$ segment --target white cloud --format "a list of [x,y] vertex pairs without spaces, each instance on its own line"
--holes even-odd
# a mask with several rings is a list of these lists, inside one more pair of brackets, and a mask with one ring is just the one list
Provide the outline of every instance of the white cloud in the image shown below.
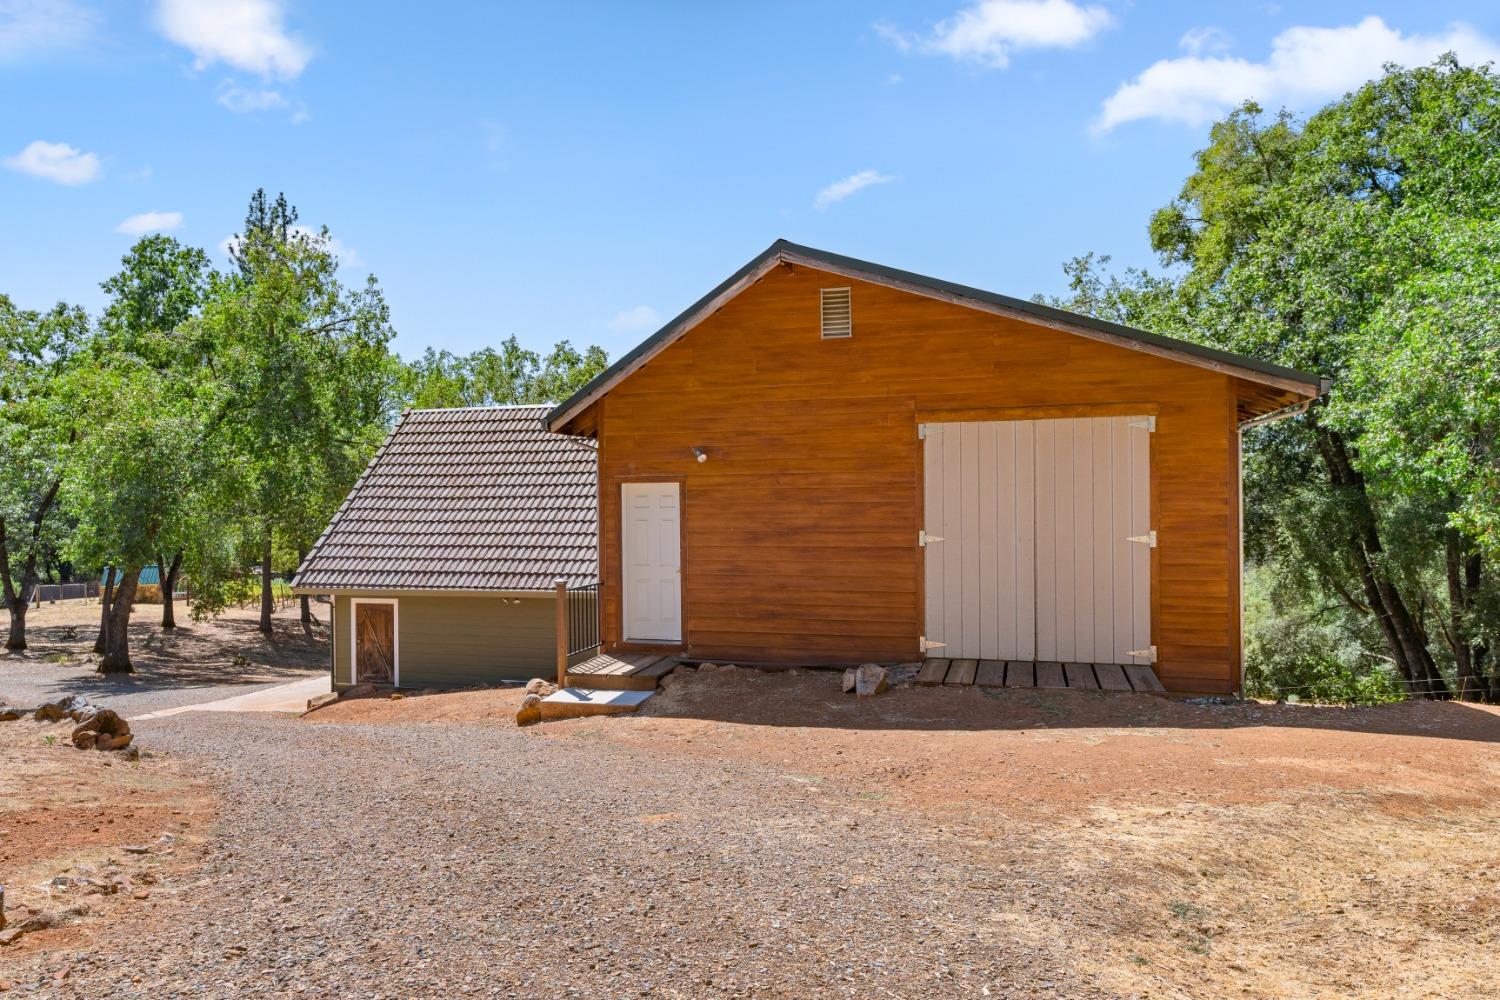
[[1227,51],[1231,42],[1229,35],[1218,27],[1195,27],[1186,32],[1179,41],[1179,47],[1193,55],[1197,55]]
[[99,19],[96,13],[69,0],[0,0],[0,60],[11,60],[35,54],[40,51],[67,47],[86,40],[93,35]]
[[1101,134],[1130,121],[1154,119],[1196,126],[1208,123],[1233,106],[1250,99],[1270,105],[1327,99],[1344,93],[1379,75],[1387,61],[1409,66],[1427,63],[1449,50],[1468,63],[1500,59],[1500,45],[1464,25],[1456,23],[1439,35],[1406,35],[1386,25],[1380,17],[1370,16],[1355,25],[1332,28],[1294,26],[1276,36],[1266,62],[1255,62],[1223,55],[1191,55],[1158,61],[1105,100],[1093,131]]
[[31,143],[18,153],[4,160],[4,165],[12,170],[72,187],[95,180],[100,176],[101,168],[99,157],[94,153],[85,153],[66,143],[52,143],[38,140]]
[[972,5],[937,23],[928,37],[909,35],[887,24],[875,24],[876,32],[905,52],[916,49],[929,54],[947,55],[957,60],[976,63],[993,68],[1006,68],[1014,52],[1031,49],[1072,48],[1082,44],[1114,24],[1114,18],[1106,8],[1094,5],[1084,6],[1069,0],[979,0]]
[[278,91],[243,87],[231,80],[224,80],[220,87],[217,101],[224,107],[236,113],[249,113],[284,108],[288,106],[288,100]]
[[867,187],[889,183],[896,178],[870,169],[865,170],[833,183],[820,190],[815,198],[814,207],[820,210],[845,199]]
[[193,52],[198,70],[218,62],[265,77],[296,78],[312,57],[312,49],[284,27],[282,4],[276,0],[158,0],[156,22],[163,36]]
[[653,330],[661,325],[661,317],[656,310],[646,305],[641,305],[621,311],[609,320],[608,327],[611,331],[625,333],[635,333]]
[[135,215],[127,218],[117,225],[115,232],[133,236],[141,236],[155,232],[162,232],[176,229],[182,224],[183,216],[181,212],[159,212],[154,210]]

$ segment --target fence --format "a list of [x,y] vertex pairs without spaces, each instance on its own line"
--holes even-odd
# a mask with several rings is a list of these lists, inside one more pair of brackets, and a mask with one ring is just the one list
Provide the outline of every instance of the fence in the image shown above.
[[40,603],[52,603],[62,600],[71,600],[97,598],[100,593],[100,587],[97,581],[75,583],[38,585],[35,594],[35,602]]

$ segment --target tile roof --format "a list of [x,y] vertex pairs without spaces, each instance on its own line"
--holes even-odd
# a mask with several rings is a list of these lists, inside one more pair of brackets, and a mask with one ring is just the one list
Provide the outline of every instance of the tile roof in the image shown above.
[[547,404],[406,411],[377,453],[297,573],[293,585],[302,590],[550,590],[559,576],[578,586],[597,581],[597,507],[595,451],[577,440],[546,431],[542,424]]

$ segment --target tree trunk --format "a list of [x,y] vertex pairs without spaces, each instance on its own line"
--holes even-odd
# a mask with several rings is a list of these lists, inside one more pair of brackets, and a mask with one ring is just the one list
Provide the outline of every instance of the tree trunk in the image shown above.
[[105,652],[96,671],[105,674],[134,672],[129,653],[129,622],[141,569],[137,567],[126,570],[108,606],[106,646]]
[[29,606],[29,601],[10,602],[9,611],[9,630],[5,648],[11,651],[22,651],[27,648],[26,635],[26,617]]
[[1367,600],[1410,694],[1427,698],[1447,698],[1450,692],[1431,655],[1426,639],[1399,590],[1386,576],[1380,564],[1383,551],[1376,520],[1363,475],[1353,464],[1341,434],[1322,426],[1313,415],[1312,424],[1317,446],[1332,484],[1344,494],[1350,503],[1353,521],[1351,533],[1345,540],[1347,551],[1359,577]]
[[107,569],[101,603],[101,621],[99,633],[93,651],[97,654],[106,654],[108,643],[109,623],[110,619],[109,614],[113,598],[116,575],[116,568],[111,564]]
[[1475,662],[1477,650],[1472,640],[1468,613],[1470,592],[1465,587],[1465,564],[1464,541],[1458,531],[1450,528],[1445,533],[1445,564],[1449,602],[1449,645],[1454,658],[1459,699],[1485,700],[1489,693],[1487,684],[1477,670]]
[[272,559],[272,541],[270,529],[268,527],[263,535],[261,564],[262,576],[260,617],[259,630],[268,637],[273,634],[272,618],[274,611]]
[[[300,596],[300,621],[304,626],[308,626],[312,624],[314,620],[311,608],[309,595],[304,594]],[[299,549],[299,566],[305,561],[307,553],[305,549]]]
[[163,602],[162,630],[175,630],[174,597],[173,597],[183,558],[183,551],[177,550],[169,565],[164,566],[159,556],[157,564]]

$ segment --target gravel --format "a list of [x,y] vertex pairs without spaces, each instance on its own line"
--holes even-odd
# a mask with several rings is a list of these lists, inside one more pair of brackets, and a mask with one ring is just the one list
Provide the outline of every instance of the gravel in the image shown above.
[[139,743],[205,767],[224,798],[219,830],[192,885],[160,885],[140,926],[102,926],[89,951],[60,955],[15,989],[94,997],[431,996],[734,997],[1110,996],[1073,973],[1067,943],[1023,938],[1016,922],[1041,905],[1044,886],[983,862],[981,850],[870,799],[794,770],[725,759],[658,759],[644,751],[595,739],[552,740],[547,729],[467,724],[325,725],[283,717],[194,713],[140,724]]
[[55,664],[40,660],[7,657],[0,661],[0,703],[30,708],[65,694],[81,694],[91,702],[130,716],[229,698],[327,673],[326,668],[303,671],[284,670],[285,675],[269,681],[251,682],[209,682],[200,677],[193,680],[176,680],[154,675],[101,675],[89,664]]

